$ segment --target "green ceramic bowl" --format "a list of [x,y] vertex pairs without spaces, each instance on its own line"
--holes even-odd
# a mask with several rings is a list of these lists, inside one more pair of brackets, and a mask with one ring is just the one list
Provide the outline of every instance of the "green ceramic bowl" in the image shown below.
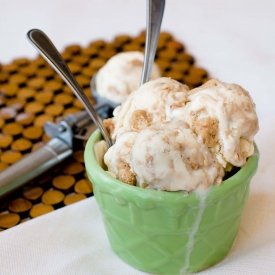
[[188,195],[184,192],[172,192],[143,189],[125,184],[115,179],[103,170],[96,161],[93,148],[95,143],[102,138],[98,130],[89,138],[85,151],[85,164],[88,175],[93,184],[94,194],[101,211],[106,231],[113,251],[124,261],[137,269],[154,274],[184,274],[193,273],[210,267],[224,259],[232,247],[237,234],[243,209],[249,193],[250,180],[257,170],[259,155],[257,147],[254,154],[249,158],[246,165],[233,176],[223,182],[221,186],[214,186],[206,192],[193,192]]

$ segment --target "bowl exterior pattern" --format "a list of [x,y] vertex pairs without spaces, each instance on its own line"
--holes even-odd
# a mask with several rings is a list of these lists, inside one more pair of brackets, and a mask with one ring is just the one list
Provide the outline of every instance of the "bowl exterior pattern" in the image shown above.
[[[237,234],[243,209],[249,193],[249,182],[256,171],[258,158],[249,158],[251,169],[247,171],[240,171],[233,177],[223,183],[226,186],[214,186],[206,192],[194,192],[188,195],[184,192],[164,192],[152,190],[146,190],[136,187],[128,186],[115,180],[102,170],[86,165],[88,175],[93,184],[94,194],[101,211],[106,231],[113,251],[124,261],[137,269],[154,274],[185,274],[197,272],[220,262],[229,253]],[[95,136],[89,141],[86,147],[85,155],[90,154],[92,149],[90,146],[101,137]],[[91,157],[85,156],[85,162]]]

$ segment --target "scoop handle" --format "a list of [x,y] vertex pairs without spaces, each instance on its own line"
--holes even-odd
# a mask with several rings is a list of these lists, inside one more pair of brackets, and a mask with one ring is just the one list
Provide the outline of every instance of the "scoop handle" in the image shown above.
[[149,81],[155,56],[161,26],[165,5],[165,0],[147,0],[146,31],[146,36],[145,53],[142,74],[141,81],[140,86],[148,81]]
[[72,154],[72,149],[62,140],[58,138],[54,138],[47,143],[42,147],[31,153],[9,167],[0,173],[0,200],[14,190],[24,186],[25,183],[46,171],[57,164],[61,162]]
[[72,90],[78,98],[83,104],[86,110],[91,117],[97,127],[101,132],[103,136],[109,147],[112,145],[112,141],[109,136],[107,131],[103,124],[101,119],[95,110],[82,90],[82,89],[71,72],[63,58],[61,56],[56,48],[49,38],[40,30],[36,29],[32,29],[27,33],[27,37],[33,45],[44,58],[63,79]]

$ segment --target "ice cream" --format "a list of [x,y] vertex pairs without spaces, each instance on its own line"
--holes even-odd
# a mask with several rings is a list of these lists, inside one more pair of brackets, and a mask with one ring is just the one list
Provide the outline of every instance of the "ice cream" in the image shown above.
[[253,139],[258,130],[258,121],[253,102],[247,91],[235,84],[227,84],[214,79],[199,88],[189,91],[186,86],[168,78],[158,78],[143,85],[129,96],[123,104],[115,109],[113,118],[105,122],[115,143],[107,152],[104,157],[104,161],[110,173],[123,182],[133,185],[161,190],[173,191],[182,190],[189,191],[201,189],[205,189],[214,184],[221,184],[224,172],[234,166],[240,167],[244,165],[247,159],[254,151]]
[[216,79],[210,81],[198,88],[190,91],[188,97],[188,103],[182,108],[178,109],[175,117],[182,119],[188,123],[193,130],[199,137],[202,143],[206,144],[216,156],[219,162],[225,167],[229,165],[240,167],[244,165],[248,156],[252,155],[254,150],[253,139],[258,130],[258,119],[255,110],[255,106],[248,92],[238,85],[221,82]]
[[221,183],[224,171],[218,162],[205,144],[200,143],[199,139],[191,129],[188,124],[181,120],[174,119],[174,120],[154,124],[138,132],[128,132],[121,135],[117,140],[116,144],[109,149],[105,156],[105,162],[111,172],[120,180],[126,183],[143,187],[149,186],[154,189],[174,191],[182,190],[205,189],[215,183]]
[[136,132],[129,132],[122,135],[117,141],[114,146],[110,147],[104,157],[104,162],[108,168],[108,172],[115,177],[124,182],[131,185],[136,185],[136,178],[135,174],[131,170],[130,164],[132,157],[132,149],[137,137],[138,133]]
[[114,141],[122,134],[131,131],[138,132],[151,125],[171,119],[169,118],[177,115],[173,113],[179,108],[186,105],[189,88],[187,86],[169,78],[162,77],[155,80],[150,81],[144,84],[137,90],[131,93],[125,102],[114,110],[114,118],[105,121],[105,125],[110,129],[111,135]]
[[[95,84],[98,95],[111,101],[120,104],[127,98],[130,93],[138,88],[140,84],[143,64],[144,54],[140,52],[136,51],[137,52],[126,52],[120,53],[116,55],[109,59],[107,63],[98,71]],[[160,71],[157,65],[154,63],[152,68],[151,79],[155,79],[160,77]]]

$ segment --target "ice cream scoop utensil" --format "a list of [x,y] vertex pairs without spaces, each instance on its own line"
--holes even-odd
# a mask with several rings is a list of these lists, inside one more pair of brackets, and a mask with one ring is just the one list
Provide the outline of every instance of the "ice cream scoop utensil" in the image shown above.
[[72,90],[78,98],[83,104],[87,112],[91,117],[95,124],[102,134],[109,147],[112,146],[112,141],[108,134],[108,133],[101,119],[91,104],[73,75],[65,62],[50,39],[40,30],[36,29],[32,29],[27,33],[27,37],[34,46],[38,51],[44,58],[63,79]]
[[150,78],[151,73],[157,47],[160,30],[161,25],[165,6],[165,0],[147,0],[147,13],[146,18],[147,16],[146,25],[146,37],[145,52],[143,68],[141,80],[141,85],[147,82]]
[[[153,66],[159,36],[161,24],[163,16],[165,4],[165,0],[147,0],[146,13],[147,22],[146,23],[146,33],[145,54],[143,64],[141,80],[140,85],[141,85],[148,81],[150,78]],[[116,108],[119,104],[112,101],[99,94],[97,90],[96,83],[96,78],[98,74],[94,74],[91,81],[91,90],[94,97],[97,103],[101,103],[108,104],[112,109]]]
[[[49,121],[44,125],[44,130],[47,135],[52,138],[52,139],[36,150],[30,153],[0,173],[0,200],[15,190],[24,186],[28,182],[61,162],[71,155],[72,155],[74,147],[73,139],[78,139],[87,140],[95,129],[97,127],[91,121],[90,117],[86,111],[84,111],[77,113],[68,115],[58,119],[57,123],[53,123]],[[98,113],[104,118],[107,116],[106,107],[107,106],[99,105],[95,107]]]

